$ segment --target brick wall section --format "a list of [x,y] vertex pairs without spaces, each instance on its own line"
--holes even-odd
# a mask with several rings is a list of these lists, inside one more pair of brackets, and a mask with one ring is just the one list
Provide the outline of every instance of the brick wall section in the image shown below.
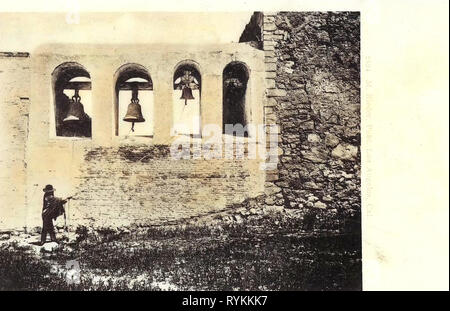
[[28,53],[12,52],[0,52],[0,105],[1,109],[0,118],[0,196],[0,228],[10,228],[23,225],[25,217],[25,202],[26,166],[25,157],[28,123],[30,80],[30,61]]
[[77,200],[71,201],[70,216],[74,223],[102,227],[108,226],[151,225],[179,222],[180,220],[222,211],[253,196],[261,195],[263,177],[259,168],[259,160],[226,160],[222,159],[204,160],[171,160],[169,146],[155,145],[124,145],[119,147],[101,147],[86,150],[83,166],[79,176],[80,182],[76,195]]
[[359,74],[360,36],[359,13],[353,12],[278,12],[264,14],[263,35],[263,48],[265,52],[267,97],[264,106],[266,122],[279,124],[281,131],[279,146],[282,151],[277,169],[267,173],[267,182],[272,183],[281,188],[286,208],[316,208],[325,209],[335,212],[360,212],[360,78]]
[[[286,90],[276,88],[275,80],[277,67],[275,55],[275,48],[274,41],[272,41],[273,36],[273,30],[275,25],[274,24],[275,14],[264,14],[263,21],[263,49],[265,54],[266,76],[265,85],[266,83],[266,98],[264,104],[264,118],[267,130],[267,141],[270,141],[270,127],[279,124],[277,116],[275,112],[276,100],[275,98],[281,96],[286,96]],[[271,182],[278,180],[278,168],[273,170],[268,170],[266,176],[266,181]]]

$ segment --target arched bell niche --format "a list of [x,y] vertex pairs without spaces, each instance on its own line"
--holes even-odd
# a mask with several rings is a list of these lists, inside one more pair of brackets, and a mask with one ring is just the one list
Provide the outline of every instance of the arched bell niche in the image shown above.
[[185,135],[195,137],[201,137],[201,124],[200,120],[201,112],[201,96],[202,80],[198,64],[193,61],[186,60],[181,62],[176,66],[173,77],[173,125],[174,133],[178,135]]
[[153,137],[153,109],[154,105],[153,98],[153,83],[149,72],[144,66],[133,63],[121,66],[116,72],[114,89],[115,88],[114,104],[115,118],[115,136],[144,136]]
[[81,65],[75,62],[66,62],[56,67],[52,74],[52,81],[54,101],[55,121],[55,126],[56,136],[69,137],[91,137],[92,121],[90,115],[92,110],[91,95],[91,82],[90,75],[86,69]]
[[[247,67],[244,63],[238,62],[231,62],[224,68],[223,73],[223,133],[225,133],[226,124],[234,125],[241,124],[244,128],[247,124],[248,119],[247,114],[246,100],[247,92],[247,85],[249,78],[249,72]],[[246,131],[243,135],[247,135]]]

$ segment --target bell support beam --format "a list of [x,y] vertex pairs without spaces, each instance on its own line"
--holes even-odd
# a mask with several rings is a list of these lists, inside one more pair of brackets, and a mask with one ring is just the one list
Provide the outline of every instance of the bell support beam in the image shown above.
[[137,86],[138,90],[153,90],[153,86],[151,82],[125,82],[119,85],[119,90],[132,90],[133,88],[133,87]]
[[91,82],[68,82],[64,87],[64,89],[70,89],[87,90],[91,90]]

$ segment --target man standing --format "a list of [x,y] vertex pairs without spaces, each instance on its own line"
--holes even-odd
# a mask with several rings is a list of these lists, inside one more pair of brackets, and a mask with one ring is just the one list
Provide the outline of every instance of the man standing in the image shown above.
[[54,192],[55,190],[52,185],[47,185],[44,189],[42,217],[43,221],[43,225],[41,235],[41,244],[45,244],[47,234],[50,234],[50,238],[52,242],[56,242],[56,237],[53,224],[53,219],[55,219],[59,216],[65,213],[63,204],[64,205],[70,197],[66,199],[62,199],[54,197]]

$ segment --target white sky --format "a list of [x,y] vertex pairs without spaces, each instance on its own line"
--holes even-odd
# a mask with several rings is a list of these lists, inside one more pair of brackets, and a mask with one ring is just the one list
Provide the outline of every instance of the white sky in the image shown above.
[[78,24],[71,24],[67,22],[67,13],[0,13],[0,51],[13,51],[32,52],[37,46],[47,43],[107,43],[111,44],[128,43],[184,43],[201,44],[238,42],[240,35],[249,21],[253,12],[247,12],[207,13],[144,12],[132,13],[102,13],[80,12]]

